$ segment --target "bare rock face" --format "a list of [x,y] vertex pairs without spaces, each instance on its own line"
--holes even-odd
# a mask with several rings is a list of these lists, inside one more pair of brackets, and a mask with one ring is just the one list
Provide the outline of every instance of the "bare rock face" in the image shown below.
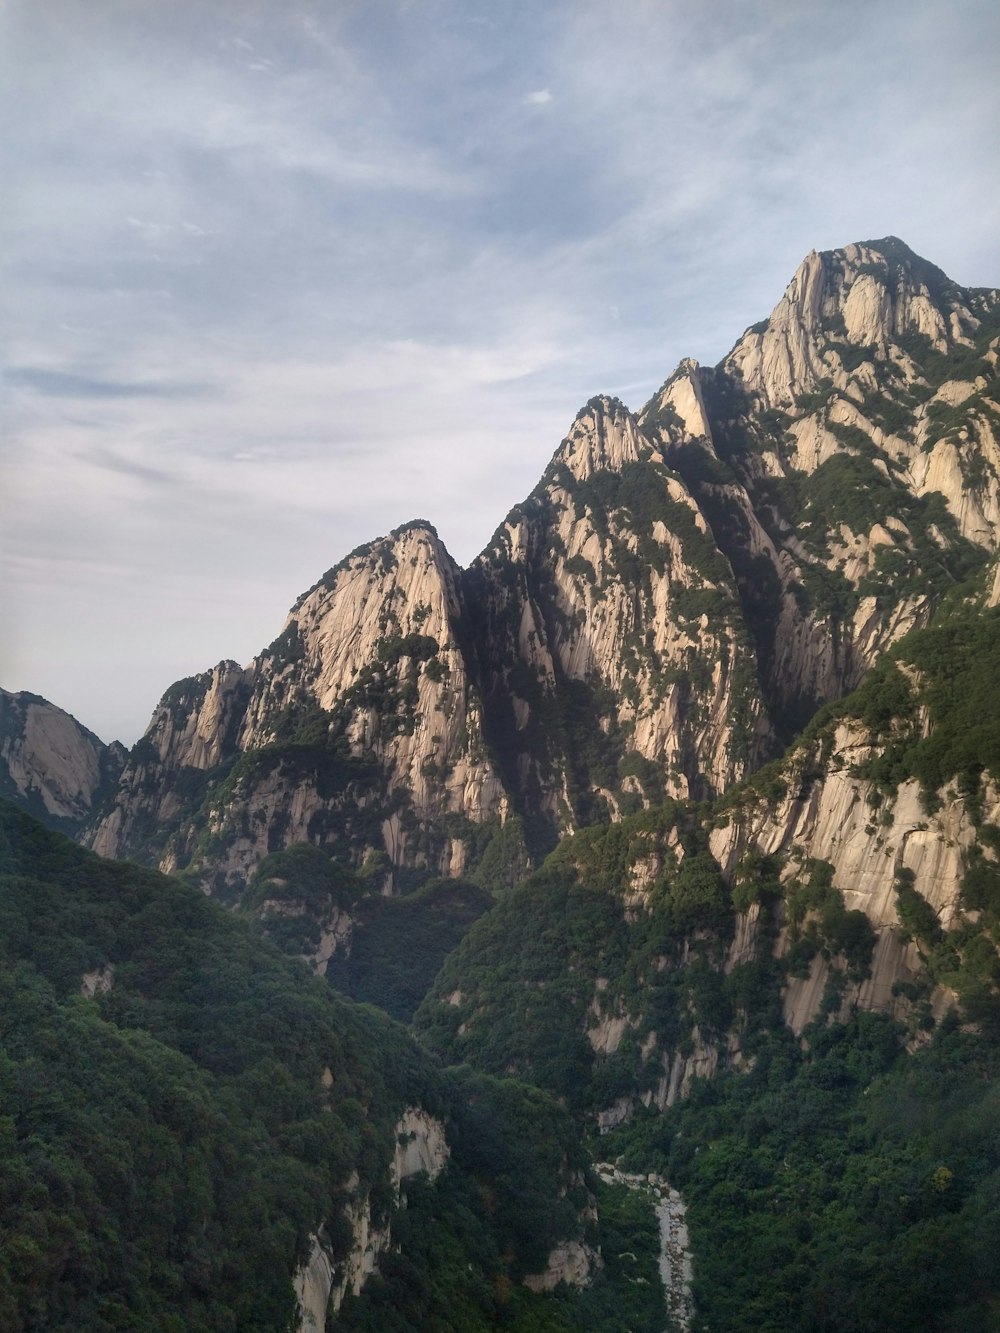
[[[372,1225],[370,1199],[364,1195],[347,1208],[353,1233],[353,1242],[347,1257],[335,1265],[323,1234],[310,1236],[310,1258],[294,1273],[293,1282],[297,1303],[297,1333],[326,1329],[328,1313],[336,1314],[348,1292],[357,1296],[391,1242],[391,1227]],[[391,1168],[391,1187],[398,1206],[407,1179],[424,1172],[430,1180],[436,1179],[446,1164],[450,1155],[443,1124],[419,1107],[407,1107],[396,1126],[396,1149]]]
[[122,772],[114,804],[92,831],[88,840],[94,852],[107,857],[142,857],[149,844],[160,845],[204,793],[211,773],[232,756],[235,736],[247,698],[247,675],[236,662],[227,661],[196,677],[179,681],[164,694],[143,737],[134,747]]
[[590,1246],[580,1240],[563,1240],[550,1253],[545,1271],[540,1274],[529,1274],[524,1279],[524,1285],[536,1293],[551,1292],[562,1283],[574,1289],[589,1286],[595,1270],[602,1266],[600,1255]]
[[[797,1035],[820,1016],[847,1018],[856,1010],[890,1014],[918,1044],[957,1002],[972,1022],[988,1022],[1000,965],[993,924],[1000,887],[1000,790],[996,779],[997,723],[992,674],[1000,636],[997,612],[982,612],[982,600],[903,643],[850,698],[820,715],[784,758],[766,766],[708,808],[677,802],[566,841],[546,865],[502,903],[444,968],[416,1017],[425,1035],[446,1057],[532,1078],[559,1095],[578,1097],[603,1132],[625,1121],[640,1104],[663,1108],[688,1095],[694,1079],[748,1067],[760,1027],[775,1020],[742,986],[772,977],[780,988],[785,1020]],[[553,1059],[552,1050],[571,1052],[572,1065]]]
[[35,695],[0,690],[0,793],[59,831],[74,833],[90,818],[123,767],[126,751],[118,742],[108,746],[64,711]]
[[461,614],[456,567],[432,528],[416,523],[346,561],[296,604],[278,641],[288,641],[291,660],[280,665],[275,658],[257,659],[253,691],[239,742],[247,750],[279,740],[282,714],[303,706],[345,716],[343,734],[353,753],[373,756],[388,775],[388,792],[407,791],[416,810],[454,812],[480,822],[500,811],[503,793],[482,746],[469,739],[480,731],[479,703],[470,684],[457,634]]
[[853,358],[844,354],[843,346],[872,348],[884,357],[899,337],[914,334],[927,341],[935,352],[944,353],[955,339],[963,339],[979,323],[974,312],[961,301],[959,289],[895,238],[846,246],[843,250],[819,254],[813,250],[801,263],[780,301],[765,324],[748,330],[723,365],[736,374],[750,392],[759,394],[767,408],[788,408],[798,395],[811,393],[829,373],[850,373]]
[[729,365],[749,388],[758,388],[768,408],[788,403],[796,391],[806,391],[814,387],[822,372],[822,363],[816,356],[815,341],[824,308],[825,269],[821,257],[813,250],[801,263],[782,298],[763,328],[748,331],[729,357]]
[[229,662],[167,691],[123,778],[118,805],[93,834],[94,849],[109,856],[150,852],[164,869],[206,870],[227,883],[244,883],[263,856],[281,846],[309,841],[359,861],[369,854],[385,854],[389,866],[424,863],[443,873],[460,873],[465,860],[462,836],[428,836],[429,825],[450,814],[460,835],[464,825],[501,819],[506,812],[504,792],[481,741],[480,705],[467,672],[457,634],[461,614],[454,565],[431,527],[417,522],[349,555],[295,604],[277,640],[245,669]]
[[870,459],[886,480],[918,497],[941,494],[962,538],[994,550],[997,542],[997,427],[1000,420],[996,366],[1000,293],[961,288],[892,237],[806,257],[769,320],[746,333],[718,370],[743,393],[758,414],[780,412],[787,420],[771,420],[786,433],[760,452],[762,469],[775,477],[791,470],[812,474],[846,449]]
[[[906,916],[906,898],[917,904],[927,928],[935,937],[963,921],[962,883],[971,863],[996,861],[990,830],[1000,818],[1000,793],[989,779],[970,797],[957,779],[928,794],[914,778],[886,790],[871,779],[879,759],[901,736],[901,723],[880,737],[857,718],[847,717],[798,747],[766,782],[741,791],[710,836],[710,847],[728,879],[738,881],[744,867],[768,857],[779,870],[791,904],[776,943],[778,957],[787,956],[803,930],[794,907],[794,889],[821,874],[824,886],[839,894],[847,911],[864,914],[875,933],[870,957],[852,963],[827,942],[801,970],[792,969],[784,990],[785,1019],[797,1034],[818,1015],[833,986],[842,1016],[855,1009],[889,1013],[901,1021],[912,1020],[914,991],[923,993],[933,1017],[939,1017],[956,1001],[953,993],[941,986],[928,988],[925,954],[931,942]],[[926,708],[920,711],[920,735],[930,735]]]

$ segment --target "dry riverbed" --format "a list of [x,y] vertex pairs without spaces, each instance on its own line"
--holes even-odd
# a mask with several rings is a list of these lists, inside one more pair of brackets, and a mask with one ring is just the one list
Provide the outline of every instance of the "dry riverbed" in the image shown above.
[[659,1270],[669,1318],[668,1333],[687,1333],[693,1319],[694,1309],[691,1293],[692,1263],[689,1246],[684,1203],[679,1193],[664,1178],[651,1173],[642,1175],[626,1173],[609,1163],[595,1163],[595,1171],[605,1183],[643,1191],[649,1195],[658,1220],[660,1235]]

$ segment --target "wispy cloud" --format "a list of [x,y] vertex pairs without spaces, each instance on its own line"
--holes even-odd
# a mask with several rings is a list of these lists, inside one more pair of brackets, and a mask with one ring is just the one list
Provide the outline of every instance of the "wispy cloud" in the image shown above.
[[3,371],[2,377],[8,386],[22,387],[42,395],[60,398],[85,399],[132,399],[137,398],[184,399],[207,396],[215,391],[214,386],[203,382],[156,382],[114,381],[67,372],[28,366],[12,366]]

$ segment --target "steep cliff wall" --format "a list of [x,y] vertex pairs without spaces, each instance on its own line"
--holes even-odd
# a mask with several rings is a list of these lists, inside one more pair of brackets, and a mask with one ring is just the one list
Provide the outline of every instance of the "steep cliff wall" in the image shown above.
[[754,470],[787,476],[789,468],[810,476],[846,447],[882,465],[883,478],[916,497],[941,494],[962,538],[995,550],[998,536],[997,435],[1000,413],[996,365],[1000,331],[996,291],[962,289],[894,238],[807,256],[766,325],[748,331],[718,370],[747,397],[755,414],[785,428],[776,448],[763,450]]
[[[833,868],[829,880],[848,910],[863,912],[875,931],[870,965],[848,978],[843,961],[832,963],[824,947],[808,959],[808,972],[787,979],[784,991],[785,1018],[797,1033],[818,1014],[833,977],[843,986],[838,1013],[854,1008],[890,1013],[905,1021],[913,1011],[906,993],[927,977],[922,956],[925,947],[901,922],[898,899],[900,873],[930,907],[943,932],[955,926],[962,917],[962,884],[973,852],[981,852],[977,820],[995,823],[1000,815],[1000,803],[995,786],[988,787],[982,809],[973,814],[951,785],[934,795],[935,812],[929,813],[918,781],[911,780],[873,807],[871,782],[851,771],[870,762],[880,752],[869,733],[855,723],[838,726],[826,765],[819,775],[804,781],[792,766],[786,772],[790,790],[771,807],[766,801],[744,805],[709,838],[712,850],[730,877],[753,855],[780,857],[783,882],[787,888],[808,877],[811,862],[821,861]],[[955,1001],[954,993],[939,988],[931,999],[938,1016]],[[796,935],[786,925],[776,941],[779,955],[787,953]]]
[[[297,1330],[301,1333],[326,1329],[328,1313],[337,1313],[348,1291],[357,1296],[391,1242],[391,1225],[375,1226],[372,1222],[370,1198],[364,1194],[348,1205],[347,1211],[352,1233],[352,1240],[347,1257],[338,1263],[333,1257],[322,1231],[310,1237],[310,1257],[295,1273],[293,1280],[298,1308]],[[391,1167],[391,1188],[397,1207],[406,1180],[423,1171],[431,1181],[436,1179],[450,1156],[444,1125],[419,1107],[407,1107],[395,1128],[396,1148]],[[357,1190],[358,1180],[355,1174],[349,1188]]]
[[99,855],[154,861],[181,820],[195,811],[221,768],[235,756],[235,737],[245,708],[248,691],[247,674],[236,662],[226,661],[201,675],[176,682],[161,698],[146,732],[131,752],[123,770],[113,805],[100,819],[87,840]]
[[512,512],[467,575],[466,585],[487,709],[487,731],[504,763],[504,775],[524,810],[546,810],[555,828],[564,831],[660,797],[717,792],[752,766],[770,729],[758,688],[756,661],[728,563],[715,547],[705,520],[687,489],[619,401],[597,398],[581,411],[532,496]]
[[93,814],[113,786],[124,765],[126,753],[118,741],[108,746],[67,713],[38,696],[23,692],[13,693],[0,689],[0,794],[51,826],[73,835]]
[[628,1117],[638,1103],[663,1108],[686,1096],[695,1078],[748,1066],[761,1039],[785,1021],[796,1034],[821,1015],[848,1017],[857,1010],[890,1013],[919,1041],[957,1004],[972,1022],[994,1023],[1000,1004],[1000,721],[992,671],[1000,650],[1000,614],[968,604],[965,611],[904,639],[853,695],[824,711],[787,757],[766,766],[708,810],[677,802],[567,839],[542,868],[477,923],[447,962],[416,1018],[428,1041],[449,1057],[539,1081],[609,1129]]
[[[1000,629],[996,610],[948,622],[903,641],[892,656],[827,720],[820,719],[785,761],[762,773],[723,803],[708,842],[727,876],[736,883],[754,867],[769,863],[781,882],[785,904],[775,948],[792,961],[785,992],[785,1016],[797,1032],[816,1015],[824,999],[842,1012],[853,1006],[914,1020],[913,999],[922,1001],[919,1017],[926,1020],[978,989],[983,995],[993,989],[996,937],[994,895],[998,889],[1000,732],[992,676]],[[840,908],[871,923],[870,958],[861,947],[855,957],[831,943],[850,944],[851,927]]]

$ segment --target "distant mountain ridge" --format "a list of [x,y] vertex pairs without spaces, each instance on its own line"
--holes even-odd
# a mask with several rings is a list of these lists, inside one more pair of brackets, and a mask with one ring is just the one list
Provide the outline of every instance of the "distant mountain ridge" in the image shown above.
[[945,597],[972,578],[986,579],[1000,528],[1000,393],[997,388],[998,292],[959,287],[893,237],[806,256],[769,319],[748,330],[714,370],[685,361],[637,416],[613,399],[595,398],[582,409],[531,496],[513,510],[469,570],[459,570],[428,523],[417,521],[352,552],[295,603],[278,638],[245,669],[232,662],[170,688],[129,760],[112,807],[90,836],[95,850],[186,870],[221,892],[239,892],[265,854],[304,840],[356,864],[378,862],[385,884],[403,888],[433,874],[469,873],[492,844],[519,865],[567,832],[671,796],[713,797],[776,753],[821,703],[842,696],[901,634],[926,623]]

